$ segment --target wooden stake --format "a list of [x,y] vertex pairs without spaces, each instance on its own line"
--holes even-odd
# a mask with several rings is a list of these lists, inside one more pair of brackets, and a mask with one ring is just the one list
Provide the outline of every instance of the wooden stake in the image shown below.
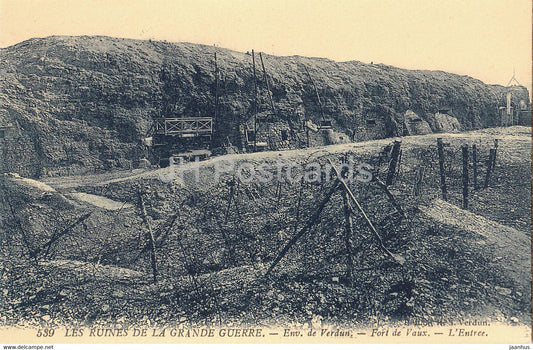
[[326,121],[325,117],[322,104],[318,91],[317,87],[308,70],[306,66],[304,66],[306,72],[308,77],[312,84],[313,85],[318,104],[322,119],[322,121]]
[[413,191],[415,196],[419,196],[423,181],[425,173],[425,167],[424,165],[420,165],[417,170],[416,175],[414,187],[414,191]]
[[214,124],[214,128],[218,130],[218,116],[219,96],[219,83],[217,59],[217,55],[215,51],[214,55],[215,75],[215,103]]
[[477,148],[475,144],[472,146],[472,150],[473,174],[473,189],[476,190],[478,189],[477,177],[478,177],[477,158]]
[[492,168],[494,163],[494,159],[496,154],[496,150],[494,149],[490,149],[489,159],[487,163],[487,169],[484,186],[485,189],[488,188],[492,171],[493,170]]
[[321,213],[325,206],[328,202],[335,191],[338,187],[339,183],[339,179],[336,179],[331,187],[321,202],[320,202],[312,216],[309,219],[304,227],[300,229],[296,235],[287,243],[274,260],[265,274],[264,277],[267,277],[278,263],[284,257],[288,251],[304,234],[308,232],[311,228],[319,219]]
[[258,97],[257,78],[256,74],[255,55],[253,48],[252,50],[252,65],[253,69],[254,87],[254,143],[253,148],[254,146],[254,152],[258,150],[256,148],[257,132],[257,124],[258,102]]
[[304,178],[302,177],[300,184],[300,188],[299,191],[297,204],[296,211],[296,219],[294,225],[294,232],[296,233],[298,227],[300,214],[300,210],[303,193],[304,182]]
[[380,247],[388,256],[392,258],[402,266],[406,260],[401,257],[396,255],[389,251],[385,246],[381,237],[372,223],[349,188],[345,182],[340,176],[339,172],[328,158],[328,161],[332,167],[332,171],[333,170],[337,176],[337,181],[341,184],[343,188],[347,193],[365,220],[365,221],[377,239],[379,243]]
[[346,274],[347,280],[351,283],[353,283],[352,279],[353,265],[354,267],[352,252],[351,238],[353,234],[353,225],[352,210],[349,201],[347,193],[343,190],[343,201],[345,221],[345,229],[344,236],[346,252],[346,259],[347,269]]
[[393,195],[388,188],[380,179],[377,175],[374,175],[373,178],[374,180],[378,185],[386,194],[389,200],[401,216],[401,217],[406,218],[405,212],[403,210]]
[[[165,241],[169,235],[172,229],[174,224],[180,215],[178,206],[177,212],[168,218],[165,223],[164,223],[159,227],[155,230],[154,235],[155,245],[156,249],[160,247]],[[148,242],[132,260],[130,260],[130,264],[134,264],[143,254],[150,250]],[[166,229],[163,233],[163,230],[166,226]]]
[[274,115],[275,116],[277,115],[273,101],[273,99],[269,84],[268,79],[268,78],[264,64],[261,52],[259,54],[264,76],[265,85],[266,85],[272,112]]
[[386,186],[388,187],[392,185],[393,180],[396,173],[396,169],[398,162],[400,151],[401,142],[399,141],[394,141],[393,147],[391,153],[391,159],[390,159],[388,171],[386,181]]
[[60,232],[52,236],[51,239],[40,248],[34,251],[30,254],[31,257],[35,257],[41,252],[46,249],[49,249],[53,243],[54,243],[60,238],[69,232],[75,227],[79,224],[86,220],[93,213],[89,213],[84,215],[83,215]]
[[398,176],[401,170],[401,166],[402,156],[403,151],[400,148],[399,157],[398,155],[398,160],[396,168],[397,168],[395,175],[396,176]]
[[[350,284],[353,284],[352,275],[354,267],[352,252],[352,248],[351,241],[353,233],[353,216],[352,218],[353,211],[349,201],[349,199],[347,194],[344,190],[342,194],[345,220],[345,229],[344,236],[346,252],[346,262],[347,266],[346,277]],[[344,167],[342,175],[344,180],[346,177],[347,169]],[[347,155],[344,158],[345,164],[347,161]]]
[[498,146],[499,139],[495,139],[494,142],[494,155],[492,161],[492,170],[494,170],[496,166],[496,158]]
[[282,187],[281,181],[278,181],[278,184],[276,192],[276,198],[277,196],[276,204],[276,208],[280,207],[279,206],[280,200],[281,199]]
[[234,176],[230,183],[230,191],[229,195],[228,202],[224,218],[224,225],[226,225],[228,221],[230,209],[234,195],[235,189],[235,178]]
[[148,233],[147,238],[149,246],[151,253],[151,264],[153,276],[153,282],[156,283],[157,279],[156,255],[155,247],[154,236],[152,229],[151,224],[148,217],[145,206],[141,191],[139,189],[138,194],[139,204],[141,211],[141,215],[144,222],[148,228]]
[[462,152],[463,166],[462,170],[463,190],[463,209],[468,209],[468,184],[469,180],[468,171],[468,146],[463,144],[462,148]]
[[443,145],[442,138],[437,138],[438,152],[439,161],[440,179],[441,188],[442,196],[444,201],[447,201],[447,190],[445,178],[444,159],[444,149]]

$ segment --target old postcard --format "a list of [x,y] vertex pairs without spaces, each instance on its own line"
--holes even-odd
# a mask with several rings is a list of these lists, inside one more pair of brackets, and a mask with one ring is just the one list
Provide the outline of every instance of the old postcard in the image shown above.
[[369,344],[529,344],[531,340],[531,164],[532,158],[531,111],[531,2],[527,0],[443,1],[294,0],[202,1],[0,0],[0,343],[20,349],[31,343],[50,350],[54,344],[290,343]]

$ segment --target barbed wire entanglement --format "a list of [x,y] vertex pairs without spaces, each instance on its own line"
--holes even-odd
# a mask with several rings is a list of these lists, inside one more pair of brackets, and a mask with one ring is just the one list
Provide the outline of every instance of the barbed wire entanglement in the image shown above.
[[[280,166],[275,158],[265,162],[273,177],[267,182],[248,181],[232,173],[223,174],[216,182],[205,182],[189,187],[181,181],[163,182],[156,178],[138,178],[124,182],[116,181],[97,186],[79,186],[77,191],[108,198],[124,205],[113,210],[81,204],[58,192],[39,194],[33,202],[26,199],[32,193],[13,186],[8,178],[2,177],[3,207],[8,215],[2,221],[2,243],[11,247],[3,265],[3,275],[12,282],[6,294],[16,293],[17,285],[30,282],[21,272],[32,270],[31,277],[52,285],[44,297],[51,306],[80,294],[91,308],[72,307],[65,317],[89,322],[126,315],[172,323],[201,322],[220,325],[230,319],[253,323],[257,318],[307,320],[318,316],[346,322],[361,322],[380,315],[394,319],[425,315],[445,317],[446,312],[433,301],[442,297],[448,307],[462,298],[447,299],[436,285],[454,283],[456,292],[471,298],[483,298],[488,290],[468,290],[478,277],[464,273],[466,261],[484,262],[480,269],[495,269],[490,257],[477,250],[464,255],[469,242],[463,233],[455,233],[420,213],[420,208],[443,198],[451,205],[479,213],[492,199],[491,191],[507,190],[507,185],[520,180],[518,167],[505,162],[506,149],[495,140],[480,139],[469,143],[449,137],[426,144],[404,146],[399,141],[387,140],[368,150],[317,153]],[[6,305],[7,315],[20,316],[20,311],[42,306],[39,301],[26,296],[23,305]],[[527,226],[518,216],[507,219],[495,212],[493,220],[521,229]],[[316,181],[310,181],[304,169],[309,163],[314,163]],[[111,295],[117,305],[100,306],[105,295]],[[349,171],[359,176],[359,180],[347,181]],[[298,180],[288,182],[287,173]],[[50,281],[49,274],[62,277]],[[264,166],[257,160],[251,167]]]

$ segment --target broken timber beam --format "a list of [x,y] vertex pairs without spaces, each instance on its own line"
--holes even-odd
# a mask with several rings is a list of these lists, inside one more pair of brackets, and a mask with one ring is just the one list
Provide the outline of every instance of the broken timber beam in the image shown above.
[[304,227],[299,230],[297,234],[295,234],[291,240],[287,243],[274,260],[265,274],[264,277],[268,276],[274,268],[286,254],[291,247],[318,221],[321,213],[325,206],[329,201],[331,197],[335,191],[338,187],[339,183],[339,179],[336,179],[331,187],[325,196],[319,204],[317,208],[313,214],[309,219]]
[[352,283],[352,275],[354,267],[352,252],[351,238],[353,234],[353,226],[352,209],[349,202],[348,195],[343,191],[343,202],[345,221],[345,228],[344,237],[346,250],[347,272],[347,278],[350,283]]
[[87,213],[78,218],[77,220],[68,226],[60,232],[57,234],[53,235],[51,239],[40,248],[36,250],[31,253],[31,257],[36,257],[39,253],[48,248],[55,242],[60,238],[69,232],[75,227],[79,224],[86,220],[93,213]]
[[318,91],[317,87],[308,70],[306,66],[304,66],[306,72],[308,77],[312,84],[314,88],[315,93],[317,100],[317,101],[320,111],[323,122],[325,119],[322,103]]
[[393,147],[391,153],[391,158],[389,164],[388,172],[386,180],[386,183],[387,187],[392,185],[392,183],[396,174],[396,168],[398,164],[398,160],[400,155],[400,151],[401,141],[394,141]]
[[496,166],[496,156],[498,147],[499,139],[495,139],[494,142],[494,155],[492,161],[492,169],[494,170]]
[[[346,263],[347,267],[346,276],[349,283],[353,284],[352,277],[354,266],[352,251],[352,246],[351,241],[353,234],[353,216],[352,218],[353,211],[348,196],[344,190],[342,194],[343,201],[343,205],[345,220],[345,228],[344,237],[346,252]],[[343,179],[347,178],[346,177],[347,170],[345,167],[342,172]],[[344,156],[344,162],[348,162],[347,155]]]
[[273,101],[272,93],[270,87],[268,80],[268,77],[263,60],[262,53],[260,52],[259,54],[262,67],[263,71],[265,84],[267,88],[268,95],[270,104],[271,105],[272,113],[275,115],[273,116],[277,116],[276,110]]
[[444,146],[442,140],[442,138],[437,138],[438,154],[439,159],[440,181],[441,187],[442,197],[444,201],[447,201],[447,189],[445,176],[444,161]]
[[341,184],[343,188],[351,199],[365,220],[365,221],[377,239],[380,247],[385,253],[387,255],[393,259],[402,266],[406,260],[405,259],[390,252],[385,246],[381,237],[372,223],[359,203],[346,183],[341,177],[336,167],[332,163],[328,158],[328,161],[332,167],[337,177],[337,181]]
[[386,184],[382,182],[380,178],[376,175],[374,175],[373,178],[374,180],[378,185],[386,194],[389,200],[401,216],[402,218],[406,218],[406,214],[405,213],[398,202],[396,200],[394,196],[390,191],[386,185]]
[[[172,229],[174,224],[179,216],[179,210],[178,212],[169,217],[165,223],[158,227],[154,234],[154,239],[156,248],[160,248],[169,235]],[[135,257],[130,261],[130,265],[134,263],[145,253],[150,250],[150,245],[148,242]],[[166,226],[166,229],[163,233],[163,230]]]
[[149,245],[148,246],[151,252],[151,264],[153,276],[153,282],[155,283],[157,280],[156,252],[155,249],[155,241],[153,231],[151,225],[149,221],[141,191],[139,189],[138,194],[139,204],[142,218],[148,229],[148,234],[147,236]]
[[254,138],[253,142],[254,152],[258,151],[257,150],[256,148],[257,144],[256,142],[257,138],[257,124],[258,102],[258,95],[257,78],[256,73],[255,54],[253,48],[252,51],[252,68],[253,72],[254,90],[254,107],[253,111],[254,115]]

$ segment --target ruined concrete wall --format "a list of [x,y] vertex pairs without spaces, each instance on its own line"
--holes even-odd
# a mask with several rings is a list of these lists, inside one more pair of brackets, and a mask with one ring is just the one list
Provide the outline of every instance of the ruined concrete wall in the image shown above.
[[[163,115],[170,110],[175,114],[188,116],[215,115],[215,83],[213,55],[217,53],[219,72],[218,105],[214,139],[219,147],[229,138],[234,146],[242,143],[240,125],[254,113],[272,110],[263,81],[259,85],[259,106],[254,105],[254,82],[249,54],[207,46],[184,43],[171,43],[101,37],[50,37],[34,39],[0,50],[0,108],[17,110],[25,145],[14,161],[26,162],[25,150],[33,150],[42,165],[43,173],[72,173],[87,171],[101,171],[122,167],[128,168],[145,156],[139,140],[146,136],[153,118]],[[300,57],[278,57],[263,55],[277,114],[270,141],[281,149],[301,147],[297,137],[283,141],[282,132],[287,125],[294,134],[304,134],[299,128],[303,118],[320,123],[322,113],[317,104],[315,90],[306,73],[308,68],[321,97],[324,115],[332,120],[334,134],[312,134],[310,143],[318,145],[344,141],[334,133],[345,134],[355,142],[404,135],[402,128],[407,126],[401,119],[406,110],[411,110],[427,122],[443,105],[450,106],[464,130],[499,125],[498,108],[505,91],[503,86],[487,85],[477,79],[443,72],[405,70],[381,64],[365,64],[357,61],[335,62],[327,59]],[[513,100],[529,102],[529,95],[525,87],[513,91]],[[412,128],[411,133],[422,133],[427,131],[423,123]]]
[[532,120],[533,116],[532,113],[531,106],[530,104],[529,109],[522,110],[520,111],[519,122],[520,125],[531,126],[532,124]]
[[408,135],[423,135],[427,134],[432,133],[431,127],[428,122],[424,120],[411,110],[406,110],[404,117],[404,124],[407,131]]
[[462,130],[460,122],[454,117],[448,114],[442,113],[436,113],[431,120],[433,125],[433,130],[436,132],[457,132]]
[[397,120],[399,117],[392,108],[381,104],[376,104],[376,105],[361,111],[357,113],[357,117],[352,125],[353,131],[352,140],[355,142],[386,138],[389,137],[402,136],[401,124]]
[[352,142],[351,140],[351,136],[341,132],[338,132],[332,129],[327,129],[329,130],[324,130],[324,135],[326,139],[327,144],[329,145],[338,144],[342,144]]
[[295,135],[292,131],[287,122],[280,121],[276,122],[270,122],[261,124],[258,129],[258,136],[257,140],[261,142],[266,142],[270,150],[284,150],[294,148],[296,148],[300,146]]
[[366,141],[369,140],[387,138],[386,129],[386,123],[382,120],[374,120],[373,124],[358,125],[354,127],[353,138],[354,142]]

